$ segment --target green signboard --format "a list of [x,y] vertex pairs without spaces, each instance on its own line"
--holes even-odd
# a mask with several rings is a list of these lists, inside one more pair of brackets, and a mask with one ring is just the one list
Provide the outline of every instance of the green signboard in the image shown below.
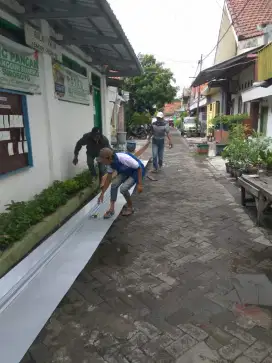
[[90,88],[88,78],[81,75],[65,67],[57,62],[53,62],[53,73],[55,92],[55,97],[61,100],[70,102],[83,104],[88,105],[90,104]]
[[1,88],[19,91],[27,93],[40,93],[40,88],[39,69],[38,58],[37,54],[33,50],[33,54],[29,55],[21,54],[18,52],[10,51],[0,44],[0,86]]

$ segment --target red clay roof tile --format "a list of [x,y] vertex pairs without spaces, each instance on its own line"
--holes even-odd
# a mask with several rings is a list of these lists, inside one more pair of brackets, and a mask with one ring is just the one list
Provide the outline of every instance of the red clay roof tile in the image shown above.
[[[246,39],[262,35],[264,33],[257,30],[257,25],[272,22],[272,0],[226,0],[226,3],[231,16],[235,31],[238,37],[242,36]],[[243,11],[241,10],[245,7]]]

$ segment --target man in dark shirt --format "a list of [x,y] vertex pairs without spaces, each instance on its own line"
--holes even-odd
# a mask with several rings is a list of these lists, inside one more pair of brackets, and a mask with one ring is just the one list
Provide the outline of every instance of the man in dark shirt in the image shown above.
[[[95,159],[99,156],[100,150],[104,148],[110,148],[109,140],[103,135],[98,127],[94,127],[90,133],[84,134],[82,138],[77,142],[75,147],[74,154],[73,164],[77,166],[78,160],[78,155],[82,147],[82,146],[86,146],[87,164],[92,176],[96,177],[97,175],[96,170],[94,164]],[[99,178],[100,183],[105,172],[105,168],[102,164],[98,162]]]

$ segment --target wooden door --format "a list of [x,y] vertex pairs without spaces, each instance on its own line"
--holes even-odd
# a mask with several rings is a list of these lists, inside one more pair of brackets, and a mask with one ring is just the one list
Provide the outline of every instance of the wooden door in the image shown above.
[[251,126],[253,130],[257,131],[258,129],[259,111],[259,102],[251,102],[250,105],[250,110]]

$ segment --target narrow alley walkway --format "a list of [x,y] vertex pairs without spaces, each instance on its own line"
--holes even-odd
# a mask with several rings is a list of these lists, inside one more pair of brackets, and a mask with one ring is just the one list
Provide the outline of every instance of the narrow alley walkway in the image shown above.
[[173,150],[166,150],[165,167],[156,182],[146,181],[143,195],[135,195],[136,213],[130,218],[119,218],[94,256],[78,278],[24,358],[22,363],[168,363],[172,362],[187,363],[207,362],[272,363],[271,309],[272,305],[272,265],[271,261],[272,251],[268,241],[226,189],[214,177],[204,164],[199,163],[190,155],[186,142],[175,134]]

